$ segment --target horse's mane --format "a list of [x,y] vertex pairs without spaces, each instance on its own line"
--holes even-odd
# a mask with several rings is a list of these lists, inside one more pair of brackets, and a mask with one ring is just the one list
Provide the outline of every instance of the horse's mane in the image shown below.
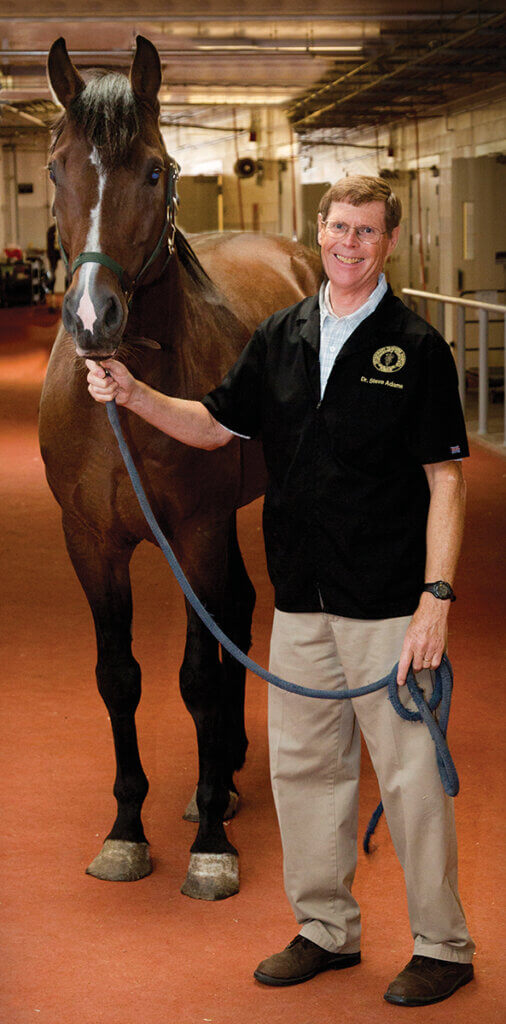
[[86,86],[75,98],[54,125],[51,146],[51,153],[55,147],[68,119],[82,130],[87,141],[96,148],[103,166],[109,168],[121,166],[127,163],[132,146],[140,131],[141,123],[140,108],[126,76],[117,72],[111,72],[98,69],[88,74]]
[[175,240],[175,244],[178,257],[182,265],[189,275],[193,282],[205,290],[209,298],[214,292],[216,299],[219,294],[212,280],[203,267],[193,249],[184,234],[176,227]]

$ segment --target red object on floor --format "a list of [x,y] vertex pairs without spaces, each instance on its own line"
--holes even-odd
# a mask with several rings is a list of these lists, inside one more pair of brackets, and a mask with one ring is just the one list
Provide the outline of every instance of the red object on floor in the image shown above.
[[[441,1005],[408,1010],[387,1005],[381,997],[389,982],[412,956],[402,874],[383,820],[370,859],[360,853],[355,892],[364,912],[363,964],[346,972],[330,972],[294,989],[268,989],[253,981],[252,972],[261,959],[283,947],[298,931],[283,891],[280,843],[268,777],[266,730],[266,684],[252,676],[248,682],[247,723],[250,742],[246,766],[239,777],[242,805],[237,819],[228,826],[241,855],[241,893],[215,905],[180,896],[195,827],[180,818],[196,780],[196,746],[193,726],[178,693],[178,672],[183,650],[185,626],[182,598],[159,551],[143,544],[133,557],[134,650],[143,668],[143,696],[137,717],[143,763],[151,783],[143,817],[155,862],[154,874],[138,883],[104,883],[83,874],[114,819],[112,742],[106,710],[97,693],[94,676],[95,647],[90,613],[65,551],[57,507],[46,485],[35,435],[38,398],[55,326],[55,315],[42,308],[0,310],[2,588],[2,662],[1,769],[4,787],[0,885],[2,953],[0,1019],[7,1024],[294,1024],[375,1024],[408,1017],[415,1023],[501,1024],[504,1019],[504,946],[499,917],[505,880],[500,844],[504,815],[502,756],[504,729],[504,550],[506,459],[475,444],[465,468],[469,491],[469,510],[449,643],[456,679],[449,736],[462,787],[455,804],[460,844],[460,885],[471,931],[477,943],[476,980]],[[252,657],[266,666],[272,598],[265,567],[258,501],[240,513],[240,534],[246,561],[257,591]],[[364,756],[360,825],[361,833],[377,800],[377,786],[368,758]]]
[[16,246],[5,247],[4,251],[5,257],[9,260],[18,261],[22,261],[23,257],[22,249]]

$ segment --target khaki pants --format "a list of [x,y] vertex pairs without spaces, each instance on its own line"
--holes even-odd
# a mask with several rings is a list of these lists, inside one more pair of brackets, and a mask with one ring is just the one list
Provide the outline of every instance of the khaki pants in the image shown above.
[[[445,794],[438,773],[434,745],[425,724],[403,721],[392,708],[385,689],[351,701],[312,699],[269,687],[269,734],[272,784],[283,844],[285,889],[304,936],[331,952],[354,952],[360,949],[360,910],[351,892],[356,867],[360,737],[362,731],[377,777],[390,833],[405,876],[410,920],[415,953],[451,961],[470,962],[475,947],[468,933],[457,887],[457,852],[452,799]],[[398,659],[410,617],[371,621],[348,619],[323,613],[291,614],[275,611],[271,644],[270,671],[305,686],[328,690],[361,687],[386,675]],[[416,677],[426,696],[432,691],[431,673],[427,670]],[[414,708],[407,688],[400,691],[403,701]]]

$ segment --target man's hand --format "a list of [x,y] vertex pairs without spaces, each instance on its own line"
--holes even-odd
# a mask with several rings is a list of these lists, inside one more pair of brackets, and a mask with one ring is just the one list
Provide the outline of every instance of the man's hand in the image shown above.
[[451,602],[447,600],[441,600],[428,593],[423,593],[418,607],[408,627],[398,665],[397,684],[404,686],[411,661],[414,673],[419,672],[423,669],[436,669],[440,664],[446,646],[448,614]]
[[124,406],[150,424],[171,437],[188,445],[210,451],[228,444],[233,438],[233,433],[216,420],[201,401],[181,399],[158,392],[145,383],[133,377],[123,364],[113,359],[107,359],[98,363],[92,360],[85,360],[89,371],[87,378],[89,392],[97,402],[106,403],[115,399],[117,403]]
[[[442,579],[453,583],[463,531],[466,488],[460,462],[447,461],[424,465],[430,492],[430,499],[427,529],[427,552],[425,570],[425,580],[430,581]],[[397,681],[398,685],[404,685],[411,662],[415,673],[425,669],[436,669],[440,664],[446,646],[447,622],[451,601],[438,599],[428,592],[423,592],[406,634],[399,662]]]
[[116,360],[110,359],[99,363],[92,360],[85,360],[89,371],[87,378],[89,392],[97,402],[106,403],[115,399],[118,405],[129,405],[133,400],[138,383],[123,364]]

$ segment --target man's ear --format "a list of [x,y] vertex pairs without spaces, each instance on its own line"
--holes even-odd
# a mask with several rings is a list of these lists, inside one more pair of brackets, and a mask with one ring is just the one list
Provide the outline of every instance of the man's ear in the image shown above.
[[391,234],[389,238],[389,242],[387,254],[387,258],[389,257],[396,247],[399,239],[401,226],[399,225],[393,229]]

